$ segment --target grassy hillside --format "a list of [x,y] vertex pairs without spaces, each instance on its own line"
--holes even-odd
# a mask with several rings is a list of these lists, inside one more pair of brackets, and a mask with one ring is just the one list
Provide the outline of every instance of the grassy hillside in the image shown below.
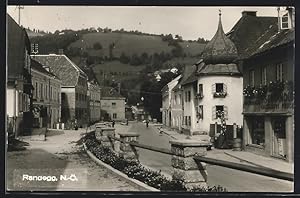
[[109,61],[111,62],[106,62],[102,64],[97,64],[91,65],[93,71],[98,81],[98,82],[102,82],[104,75],[106,79],[118,79],[118,81],[121,81],[126,79],[130,79],[133,77],[134,77],[139,74],[140,71],[144,69],[145,66],[139,66],[137,67],[126,64],[123,64],[118,61]]
[[[112,43],[116,44],[113,50],[113,55],[119,58],[123,51],[127,56],[132,56],[134,53],[139,55],[145,52],[149,54],[149,55],[162,52],[171,53],[173,46],[168,46],[168,42],[163,42],[160,36],[140,35],[131,34],[127,33],[121,33],[111,32],[107,33],[99,32],[89,33],[83,35],[82,38],[70,44],[69,47],[78,48],[83,48],[83,50],[88,52],[92,56],[109,56],[109,47]],[[200,54],[204,46],[205,45],[195,42],[189,42],[185,41],[180,43],[186,53],[193,56]],[[98,42],[102,45],[102,49],[98,50],[93,49],[93,45]]]

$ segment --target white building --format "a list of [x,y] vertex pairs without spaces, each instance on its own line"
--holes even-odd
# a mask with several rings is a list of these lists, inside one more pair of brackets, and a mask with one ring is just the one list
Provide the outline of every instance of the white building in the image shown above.
[[217,115],[218,110],[224,112],[226,120],[226,125],[230,128],[234,123],[241,126],[243,122],[243,118],[242,114],[243,108],[243,80],[242,75],[235,61],[237,57],[237,50],[234,44],[224,33],[221,21],[221,15],[220,13],[219,25],[216,33],[209,43],[205,47],[202,55],[202,59],[194,66],[195,71],[182,83],[183,89],[184,104],[183,123],[183,128],[191,134],[198,132],[209,134],[213,136],[221,131],[215,131],[215,123],[220,124],[220,120]]

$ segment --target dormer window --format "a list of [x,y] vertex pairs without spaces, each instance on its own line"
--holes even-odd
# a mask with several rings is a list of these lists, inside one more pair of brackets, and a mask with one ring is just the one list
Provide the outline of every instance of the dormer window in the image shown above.
[[288,7],[286,10],[282,11],[280,11],[280,28],[284,30],[285,29],[289,29],[294,27],[294,9],[292,7]]
[[288,29],[289,27],[288,13],[287,13],[283,15],[281,19],[281,28],[284,29]]

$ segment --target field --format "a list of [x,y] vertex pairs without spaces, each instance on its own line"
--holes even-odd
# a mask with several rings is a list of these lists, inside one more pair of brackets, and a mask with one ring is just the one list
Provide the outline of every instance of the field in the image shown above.
[[119,81],[120,80],[129,79],[136,76],[145,66],[132,66],[128,64],[124,64],[119,62],[120,61],[112,61],[108,62],[104,62],[103,64],[99,64],[91,65],[93,71],[97,79],[100,81],[102,80],[105,74],[105,78],[113,78],[117,77]]
[[[88,33],[83,35],[82,39],[76,41],[70,44],[69,47],[82,48],[87,51],[90,55],[95,56],[109,56],[109,44],[110,46],[113,42],[115,46],[113,50],[113,56],[118,57],[124,52],[128,56],[135,54],[139,55],[145,52],[149,55],[156,53],[165,52],[171,53],[173,46],[168,46],[168,42],[163,42],[160,36],[140,35],[131,34],[127,33],[118,33],[112,32],[108,33],[98,32],[96,33]],[[186,53],[190,55],[196,55],[200,54],[204,47],[204,45],[196,42],[189,42],[185,41],[180,43]],[[102,50],[94,50],[93,46],[95,42],[99,42],[102,46]]]

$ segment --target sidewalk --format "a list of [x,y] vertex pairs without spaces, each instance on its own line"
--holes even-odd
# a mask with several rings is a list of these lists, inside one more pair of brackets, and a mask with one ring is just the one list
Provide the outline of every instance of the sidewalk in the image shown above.
[[[207,157],[228,161],[232,162],[246,164],[261,167],[269,168],[280,171],[294,174],[294,163],[289,163],[279,159],[268,157],[266,157],[249,152],[243,151],[234,151],[230,149],[214,149],[207,152]],[[162,127],[162,132],[167,135],[171,137],[173,139],[186,139],[188,135],[181,134],[165,126]],[[159,127],[155,127],[158,131],[159,133]]]

